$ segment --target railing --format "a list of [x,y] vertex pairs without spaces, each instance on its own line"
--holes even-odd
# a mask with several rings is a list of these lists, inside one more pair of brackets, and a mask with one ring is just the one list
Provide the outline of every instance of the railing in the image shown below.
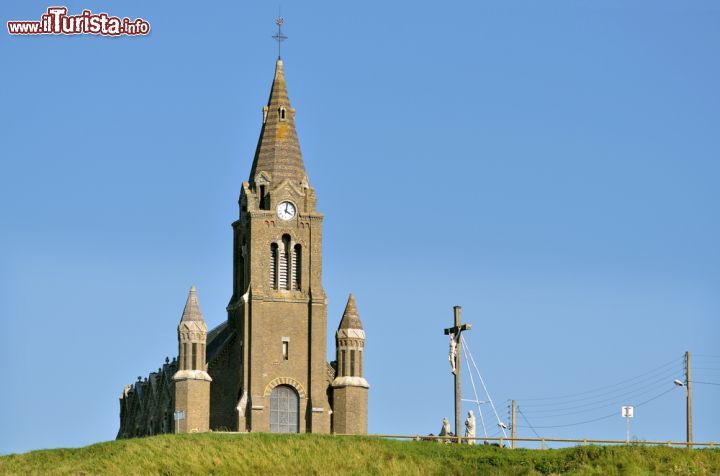
[[[438,441],[459,442],[478,441],[498,443],[501,447],[506,442],[539,442],[542,449],[546,449],[546,443],[550,442],[571,443],[580,443],[584,445],[593,444],[618,444],[625,445],[664,446],[699,447],[720,447],[720,443],[716,442],[687,442],[663,441],[644,441],[640,440],[628,442],[624,440],[575,439],[559,438],[522,438],[518,437],[514,438],[508,437],[467,437],[445,436],[403,435],[378,434],[371,434],[370,437],[393,439],[409,439],[419,441]],[[350,435],[336,435],[339,436],[352,436]]]

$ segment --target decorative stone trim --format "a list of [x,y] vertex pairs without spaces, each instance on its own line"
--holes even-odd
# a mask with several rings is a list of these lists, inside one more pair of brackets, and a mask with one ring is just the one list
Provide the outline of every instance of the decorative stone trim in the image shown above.
[[348,338],[365,339],[365,334],[364,330],[358,329],[338,329],[335,335],[339,338]]
[[276,387],[280,385],[288,385],[293,387],[298,392],[299,398],[303,399],[306,398],[306,393],[302,384],[298,381],[292,378],[288,377],[279,377],[269,382],[265,388],[264,392],[263,397],[270,397],[272,390]]
[[180,370],[175,373],[172,379],[176,381],[189,379],[190,380],[205,380],[211,382],[212,378],[208,374],[208,373],[202,370]]
[[332,383],[332,388],[345,387],[361,387],[368,388],[370,387],[368,383],[364,377],[343,376],[343,377],[336,377]]

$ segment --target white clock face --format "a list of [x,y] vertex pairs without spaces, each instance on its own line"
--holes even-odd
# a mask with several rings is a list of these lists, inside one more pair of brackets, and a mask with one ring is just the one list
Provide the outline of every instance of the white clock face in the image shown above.
[[295,216],[296,212],[296,208],[294,204],[288,201],[284,201],[279,203],[277,207],[277,214],[280,219],[285,220],[290,220]]

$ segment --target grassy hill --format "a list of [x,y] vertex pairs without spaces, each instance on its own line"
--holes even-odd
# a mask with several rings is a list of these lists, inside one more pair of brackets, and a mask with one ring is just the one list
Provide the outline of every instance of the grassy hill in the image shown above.
[[502,474],[584,474],[611,475],[678,474],[711,475],[720,474],[720,449],[692,450],[663,447],[618,446],[614,447],[590,446],[553,450],[513,450],[490,446],[451,445],[434,442],[395,441],[364,437],[335,437],[326,435],[208,434],[168,435],[102,443],[82,448],[46,450],[0,457],[0,474],[185,474],[192,473],[273,474]]

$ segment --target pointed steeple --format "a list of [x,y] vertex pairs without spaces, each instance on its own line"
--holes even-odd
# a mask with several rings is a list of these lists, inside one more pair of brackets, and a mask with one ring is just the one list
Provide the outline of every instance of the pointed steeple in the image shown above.
[[204,318],[201,310],[200,309],[195,286],[191,286],[186,303],[182,314],[181,323],[187,321],[200,321],[204,322]]
[[343,316],[339,325],[338,329],[355,329],[362,330],[363,328],[356,306],[354,295],[351,293],[348,300]]
[[291,107],[287,91],[282,60],[278,57],[268,104],[264,109],[263,118],[263,124],[255,154],[249,179],[253,183],[260,172],[266,172],[270,175],[271,181],[277,184],[283,180],[288,179],[297,184],[307,182],[307,177],[301,153],[295,125],[295,110]]

